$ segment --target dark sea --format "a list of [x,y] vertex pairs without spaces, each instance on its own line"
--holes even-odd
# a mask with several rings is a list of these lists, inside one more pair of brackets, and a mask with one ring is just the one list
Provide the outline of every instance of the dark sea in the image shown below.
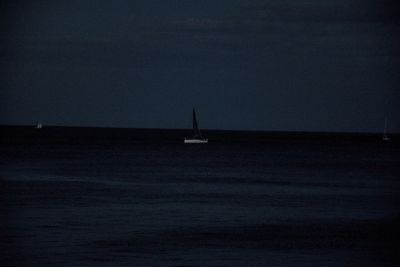
[[384,143],[379,135],[358,135],[205,131],[209,144],[183,144],[183,138],[191,132],[180,130],[146,130],[45,127],[39,130],[28,127],[2,127],[0,146],[0,266],[7,266],[400,266],[400,150],[399,135]]

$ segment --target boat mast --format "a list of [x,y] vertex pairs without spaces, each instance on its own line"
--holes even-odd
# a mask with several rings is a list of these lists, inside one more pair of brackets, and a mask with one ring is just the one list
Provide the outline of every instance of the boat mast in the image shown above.
[[194,132],[197,132],[198,130],[198,126],[196,116],[195,110],[193,107],[193,128]]
[[184,143],[189,144],[195,144],[208,143],[208,139],[203,138],[198,126],[195,108],[193,108],[192,114],[193,132],[193,137],[184,139]]
[[193,107],[193,125],[194,137],[197,138],[201,138],[202,136],[200,130],[199,130],[197,121],[195,109]]

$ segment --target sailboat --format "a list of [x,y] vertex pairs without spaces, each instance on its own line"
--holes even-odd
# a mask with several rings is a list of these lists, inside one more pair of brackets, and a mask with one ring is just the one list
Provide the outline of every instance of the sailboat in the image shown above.
[[382,136],[383,141],[389,141],[390,139],[387,135],[387,118],[385,118],[385,122],[383,134],[383,138]]
[[43,126],[42,123],[38,122],[40,123],[37,123],[36,128],[37,129],[42,129]]
[[208,139],[204,138],[203,137],[198,127],[198,123],[197,122],[195,109],[193,107],[193,133],[194,133],[193,137],[184,139],[184,143],[208,143]]

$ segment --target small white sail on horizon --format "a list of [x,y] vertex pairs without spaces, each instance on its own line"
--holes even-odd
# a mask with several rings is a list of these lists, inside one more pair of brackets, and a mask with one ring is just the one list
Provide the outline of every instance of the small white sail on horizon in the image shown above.
[[383,133],[383,138],[382,136],[383,141],[389,141],[390,139],[387,135],[387,119],[385,116],[385,121]]
[[42,123],[38,122],[40,123],[37,123],[36,128],[37,129],[42,129],[43,126]]

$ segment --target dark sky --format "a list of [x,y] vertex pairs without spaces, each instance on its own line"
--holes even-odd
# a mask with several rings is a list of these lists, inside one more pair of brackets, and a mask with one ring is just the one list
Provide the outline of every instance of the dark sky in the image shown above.
[[260,1],[238,0],[177,0],[171,1],[93,0],[21,1],[0,1],[0,124],[34,124],[39,121],[46,125],[95,126],[162,128],[191,128],[191,107],[197,107],[200,128],[217,129],[378,132],[382,131],[385,117],[389,119],[389,130],[400,132],[400,7],[395,0],[269,0]]

